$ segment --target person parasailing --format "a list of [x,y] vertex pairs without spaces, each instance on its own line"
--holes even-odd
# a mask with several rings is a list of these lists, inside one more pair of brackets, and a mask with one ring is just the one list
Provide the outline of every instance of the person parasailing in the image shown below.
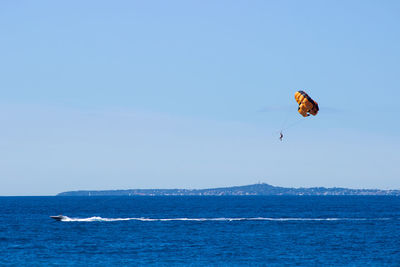
[[[319,111],[319,107],[317,102],[310,97],[306,92],[300,90],[300,91],[295,92],[295,96],[294,94],[295,99],[299,106],[298,107],[298,113],[304,117],[308,117],[311,115],[315,116],[317,115]],[[280,133],[280,138],[279,136],[280,141],[283,141],[283,135],[282,131],[288,128],[289,128],[289,126],[285,127],[282,126]],[[295,124],[291,125],[292,126]]]

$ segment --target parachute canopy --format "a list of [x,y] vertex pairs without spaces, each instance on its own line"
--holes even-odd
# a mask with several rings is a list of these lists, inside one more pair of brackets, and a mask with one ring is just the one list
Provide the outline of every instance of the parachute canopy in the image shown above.
[[303,117],[306,117],[310,115],[316,116],[319,110],[318,103],[311,98],[308,94],[303,91],[297,91],[295,94],[295,99],[298,104],[299,104],[298,111]]

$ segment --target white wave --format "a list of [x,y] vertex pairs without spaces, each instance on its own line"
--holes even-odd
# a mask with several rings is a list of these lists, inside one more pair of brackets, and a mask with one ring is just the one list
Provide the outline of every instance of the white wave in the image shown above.
[[72,218],[66,216],[60,221],[69,222],[103,222],[126,221],[134,221],[153,222],[158,221],[162,222],[169,221],[194,221],[198,222],[209,221],[365,221],[388,220],[391,218],[328,218],[277,218],[259,217],[237,218],[227,218],[223,217],[219,218],[104,218],[96,216],[87,218]]
[[105,218],[94,216],[95,217],[83,218],[72,218],[65,216],[64,216],[61,221],[68,222],[86,222],[103,221],[126,221],[136,219],[134,218]]

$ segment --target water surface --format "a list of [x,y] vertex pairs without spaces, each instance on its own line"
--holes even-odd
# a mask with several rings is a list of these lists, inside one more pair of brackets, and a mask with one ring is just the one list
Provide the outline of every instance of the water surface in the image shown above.
[[[0,197],[0,256],[3,264],[40,265],[56,264],[61,265],[219,265],[353,265],[400,266],[400,198],[387,196],[243,196],[205,197]],[[59,214],[67,216],[62,222],[53,221],[49,216]]]

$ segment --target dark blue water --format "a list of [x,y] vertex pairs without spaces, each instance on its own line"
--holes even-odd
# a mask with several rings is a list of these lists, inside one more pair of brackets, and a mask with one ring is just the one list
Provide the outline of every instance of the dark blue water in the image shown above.
[[[400,197],[343,197],[292,197],[276,196],[272,197],[4,197],[0,198],[0,264],[31,265],[251,265],[345,265],[400,266]],[[60,213],[69,217],[59,223],[48,217]]]

